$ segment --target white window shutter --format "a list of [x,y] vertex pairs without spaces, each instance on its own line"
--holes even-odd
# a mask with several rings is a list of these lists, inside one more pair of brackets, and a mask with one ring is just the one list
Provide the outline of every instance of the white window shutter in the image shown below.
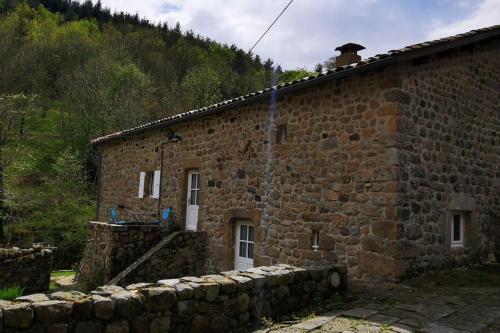
[[143,198],[144,196],[144,188],[145,182],[146,172],[140,172],[139,190],[138,191],[138,198]]
[[160,170],[156,170],[154,173],[153,186],[153,198],[159,198],[160,194],[160,178],[161,174]]

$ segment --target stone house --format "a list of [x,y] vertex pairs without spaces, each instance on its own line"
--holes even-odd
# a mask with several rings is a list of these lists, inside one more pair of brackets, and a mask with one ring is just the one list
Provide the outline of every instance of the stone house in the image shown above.
[[97,220],[110,222],[110,208],[116,208],[121,219],[133,220],[137,211],[159,212],[170,205],[177,214],[183,229],[206,231],[208,271],[216,271],[282,263],[297,265],[335,264],[347,267],[350,283],[395,279],[415,272],[495,258],[495,234],[499,240],[500,192],[500,25],[437,40],[418,44],[362,60],[356,55],[359,45],[349,43],[337,60],[338,67],[325,73],[288,83],[95,139],[91,142],[100,155],[100,178]]

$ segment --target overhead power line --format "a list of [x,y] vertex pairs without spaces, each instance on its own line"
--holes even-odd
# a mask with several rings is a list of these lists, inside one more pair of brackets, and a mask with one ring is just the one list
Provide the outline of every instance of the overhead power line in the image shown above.
[[[264,32],[248,51],[249,55],[253,50],[265,36],[276,23],[285,12],[290,6],[293,2],[295,0],[290,0],[286,6],[284,8]],[[236,69],[232,68],[225,77],[223,81],[220,83],[224,82],[229,79],[231,75],[235,70]],[[212,97],[216,94],[215,93],[211,95],[213,96]]]
[[285,12],[292,3],[295,0],[291,0],[284,8],[280,13],[274,20],[271,24],[259,38],[255,43],[250,49],[248,53],[252,52],[253,50],[264,37],[279,19]]

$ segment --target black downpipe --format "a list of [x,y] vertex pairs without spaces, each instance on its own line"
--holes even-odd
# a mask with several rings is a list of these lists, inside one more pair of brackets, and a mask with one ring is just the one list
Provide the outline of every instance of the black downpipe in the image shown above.
[[157,206],[158,221],[161,221],[161,208],[162,190],[161,192],[162,187],[163,169],[163,158],[164,156],[163,151],[164,145],[170,142],[169,140],[160,143],[159,145],[160,153],[159,151],[160,165],[160,170],[159,189],[159,194]]
[[101,153],[96,153],[98,154],[97,159],[97,173],[96,177],[97,189],[97,196],[96,201],[97,199],[96,210],[96,221],[99,221],[100,202],[101,192],[101,171],[102,161],[102,157]]

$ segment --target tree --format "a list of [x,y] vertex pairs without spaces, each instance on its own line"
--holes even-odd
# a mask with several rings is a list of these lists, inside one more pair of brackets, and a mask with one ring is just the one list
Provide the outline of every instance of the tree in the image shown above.
[[7,143],[22,131],[20,130],[25,118],[34,108],[34,96],[27,96],[23,94],[18,94],[16,95],[0,95],[0,242],[3,242],[4,235],[3,231],[3,227],[7,220],[8,216],[5,207],[5,198],[4,175],[5,166],[4,163],[4,151]]
[[315,66],[314,71],[317,73],[321,73],[323,70],[323,64],[319,63]]
[[197,108],[206,105],[213,104],[221,99],[221,95],[219,90],[220,80],[216,72],[207,67],[199,67],[192,70],[187,74],[181,85],[181,91],[184,103],[187,109]]
[[331,57],[323,63],[323,68],[326,70],[331,70],[336,67],[335,62],[336,57],[334,56],[332,57]]
[[298,68],[294,70],[290,70],[286,71],[280,75],[279,80],[281,82],[288,82],[303,78],[315,74],[303,68]]

